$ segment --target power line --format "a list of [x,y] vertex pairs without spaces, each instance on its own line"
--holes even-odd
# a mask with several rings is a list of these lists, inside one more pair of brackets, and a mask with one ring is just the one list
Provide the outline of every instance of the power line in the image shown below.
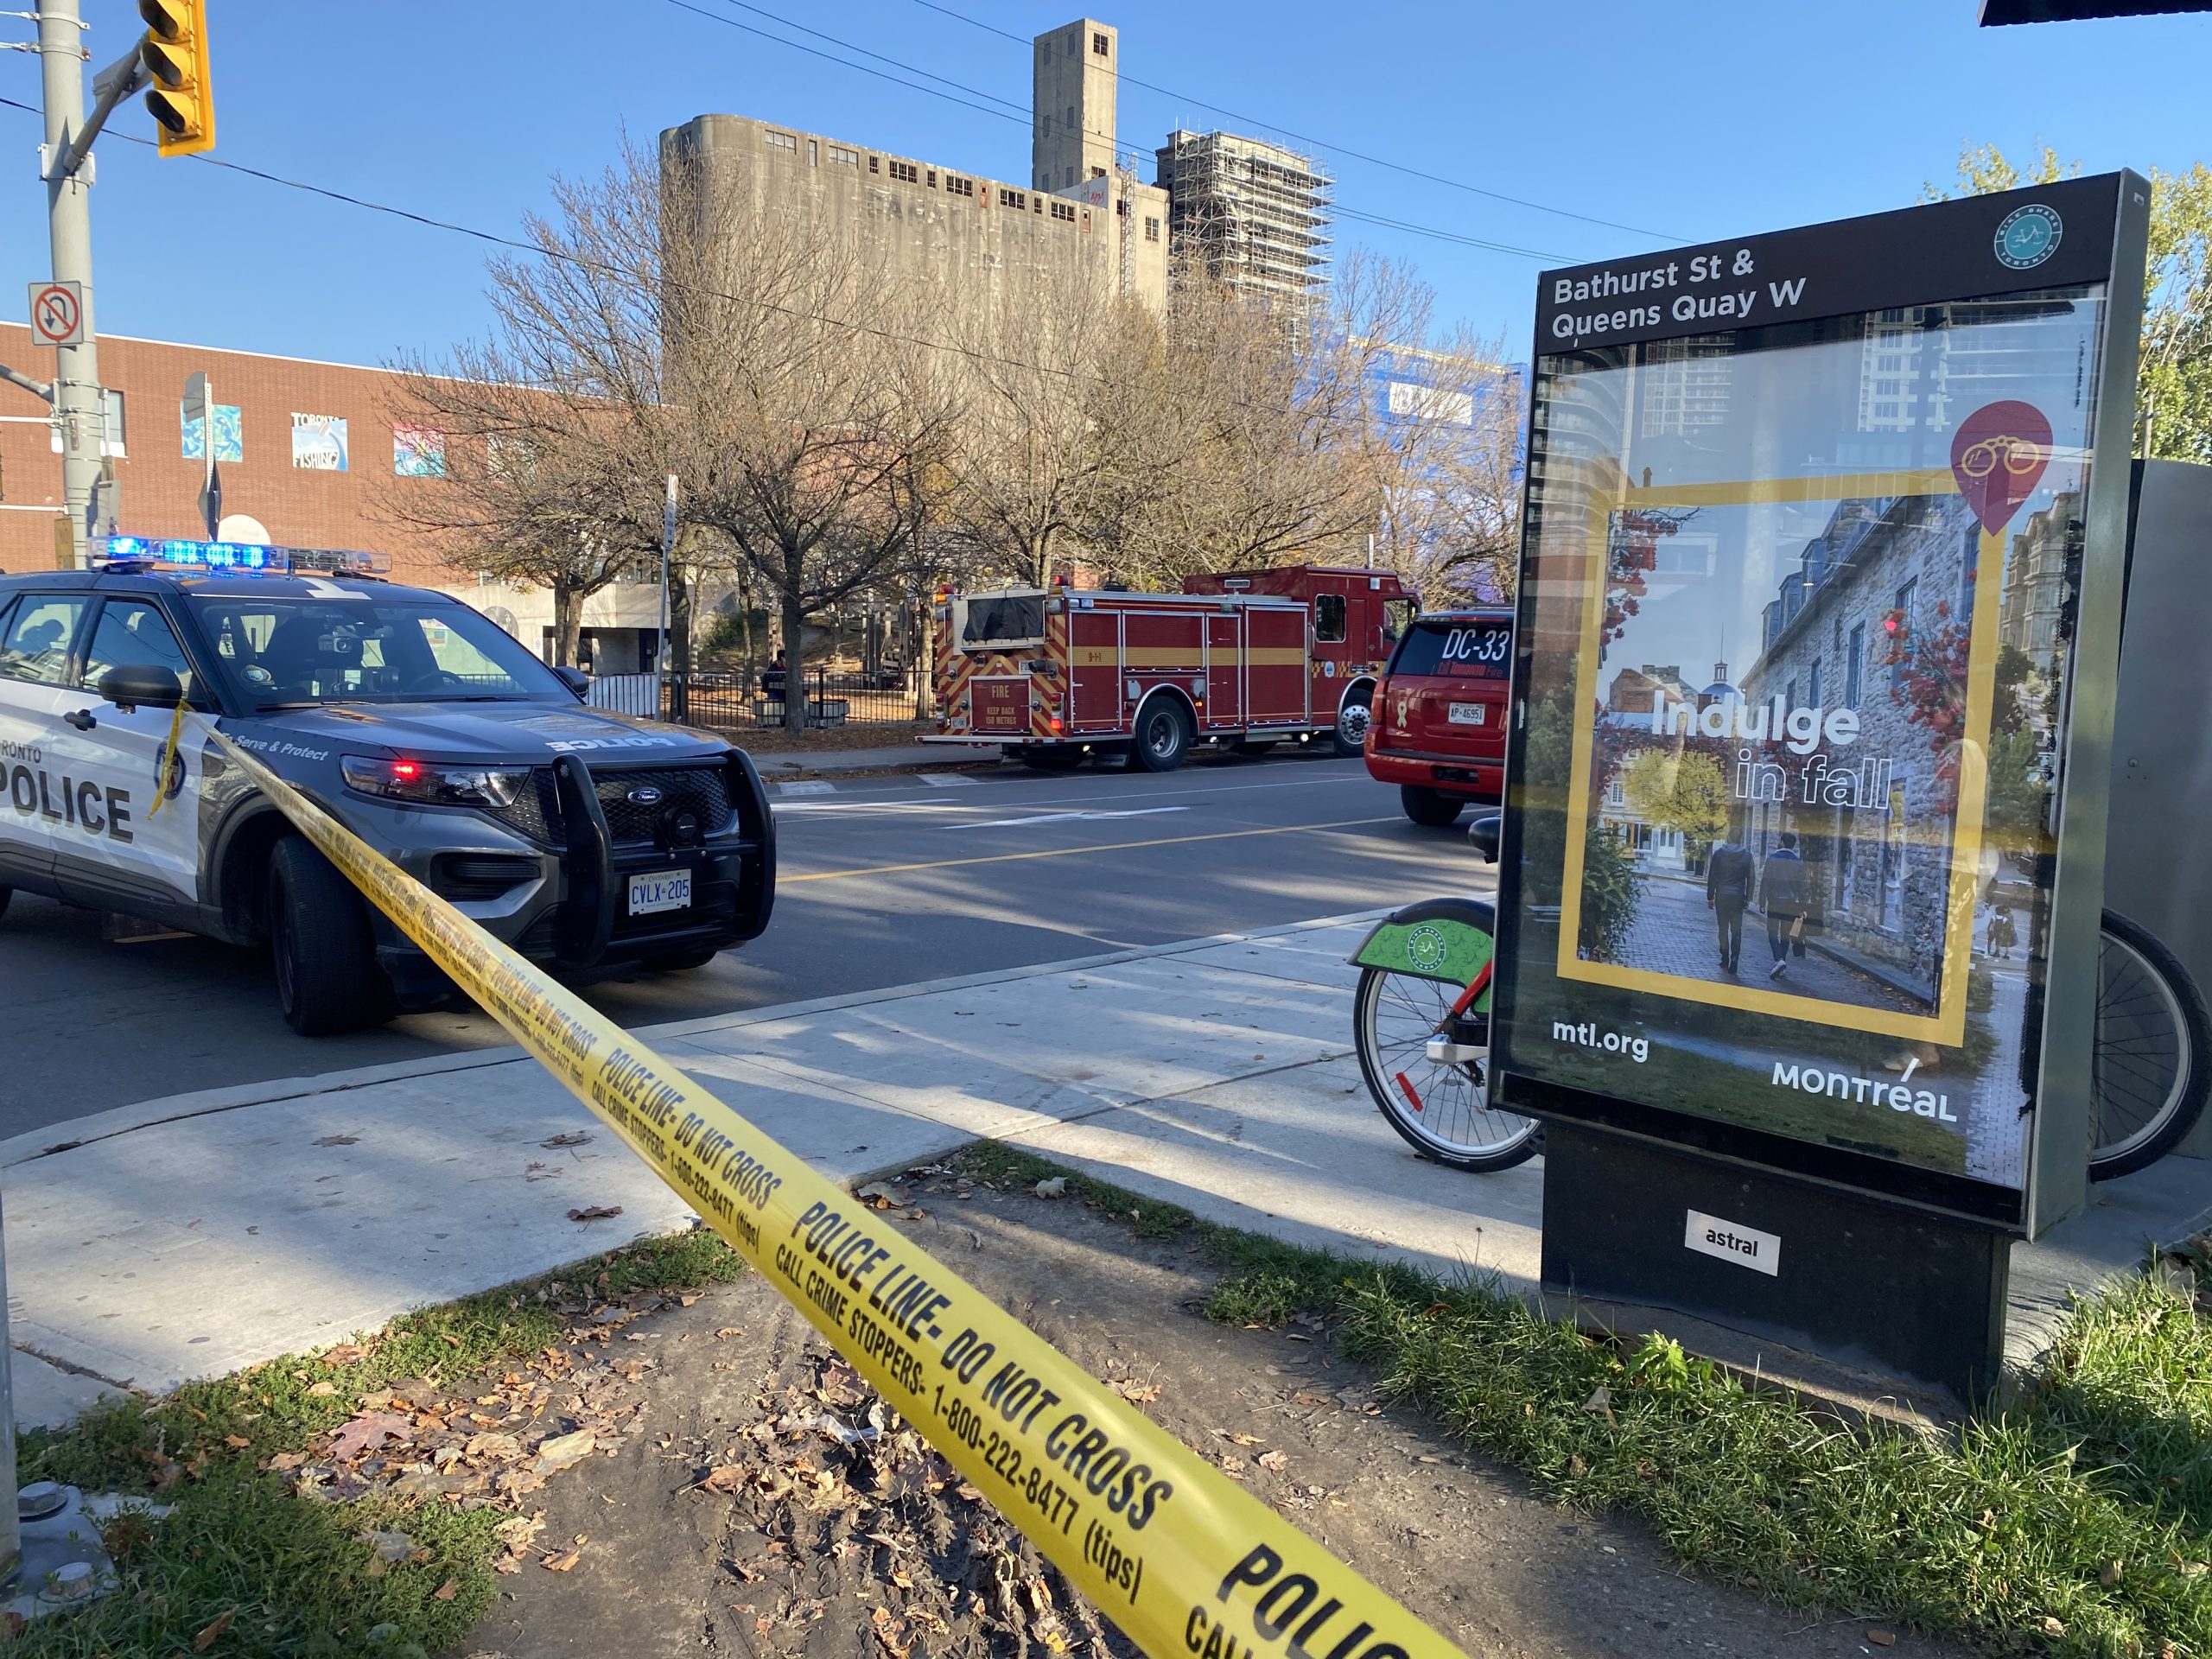
[[[202,153],[187,156],[189,161],[365,211],[393,217],[423,227],[467,237],[485,244],[628,282],[632,274],[606,262],[358,196]],[[852,332],[890,342],[946,352],[978,363],[994,363],[1066,379],[1107,383],[1104,376],[984,351],[948,340],[911,335],[874,325],[789,307],[754,296],[740,296],[676,278],[663,277],[659,285],[666,289],[756,308],[770,314]],[[107,136],[148,149],[159,148],[155,140],[109,127]],[[10,98],[0,95],[0,105],[42,119],[42,111]],[[1256,410],[1264,407],[1239,398],[1238,405]],[[1383,349],[1402,350],[1406,348],[1386,345]]]
[[[1689,240],[1677,234],[1636,226],[1506,194],[1299,132],[1257,117],[1243,114],[1214,103],[1116,72],[1118,80],[1274,132],[1333,155],[1351,158],[1430,182],[1509,204],[1671,244]],[[1027,38],[931,0],[914,0],[915,3],[979,29],[1024,45],[1032,44]]]
[[[950,92],[908,80],[865,64],[850,61],[799,41],[790,41],[728,16],[704,9],[690,0],[667,0],[667,3],[701,17],[822,59],[1028,128],[1033,118],[1012,100],[920,69],[905,60],[887,57],[839,38],[792,22],[746,0],[720,0],[831,44],[925,77],[957,91]],[[1336,216],[1484,251],[1555,263],[1574,263],[1572,256],[1507,244],[1410,221],[1376,215],[1336,205],[1332,207]],[[1122,144],[1116,134],[1084,128],[1085,133],[1112,143],[1117,156],[1142,156],[1141,149]],[[963,93],[1009,106],[1005,110],[988,107],[955,93]],[[980,23],[976,25],[998,34],[1007,33]]]

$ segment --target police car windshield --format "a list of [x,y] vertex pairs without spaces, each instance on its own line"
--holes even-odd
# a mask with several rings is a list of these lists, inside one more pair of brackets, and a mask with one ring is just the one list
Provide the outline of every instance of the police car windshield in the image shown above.
[[225,679],[237,696],[262,709],[290,703],[573,700],[552,672],[499,626],[465,606],[415,596],[346,588],[332,596],[267,594],[196,594],[191,601]]

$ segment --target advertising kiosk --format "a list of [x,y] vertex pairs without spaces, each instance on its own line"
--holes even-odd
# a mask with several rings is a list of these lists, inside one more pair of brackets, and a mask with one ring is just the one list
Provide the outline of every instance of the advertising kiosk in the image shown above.
[[2086,1197],[2091,1050],[2149,188],[2125,172],[1548,273],[1540,290],[1492,1024],[1501,1103],[1547,1120],[1543,1278],[1548,1287],[1605,1300],[1663,1306],[1969,1398],[1993,1384],[2002,1349],[2007,1248],[2075,1213]]

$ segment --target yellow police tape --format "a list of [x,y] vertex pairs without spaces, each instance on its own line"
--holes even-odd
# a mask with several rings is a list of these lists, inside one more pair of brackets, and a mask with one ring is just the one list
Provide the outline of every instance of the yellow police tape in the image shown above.
[[1405,1659],[1454,1654],[1452,1644],[1186,1448],[975,1289],[661,1058],[359,840],[212,726],[213,741],[352,881],[582,1101],[602,1117],[855,1366],[883,1395],[1154,1659]]

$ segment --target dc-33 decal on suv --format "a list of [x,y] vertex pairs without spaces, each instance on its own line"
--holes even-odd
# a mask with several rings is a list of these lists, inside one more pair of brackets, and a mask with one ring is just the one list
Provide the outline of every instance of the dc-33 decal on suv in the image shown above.
[[235,944],[269,944],[285,1018],[309,1035],[356,1027],[440,999],[450,988],[417,950],[370,907],[187,718],[165,779],[158,779],[180,700],[521,953],[579,978],[626,968],[688,969],[763,931],[773,906],[774,823],[749,758],[715,734],[592,710],[580,702],[582,678],[548,668],[485,617],[448,596],[361,577],[117,559],[91,571],[0,578],[0,912],[14,889],[156,921]]

